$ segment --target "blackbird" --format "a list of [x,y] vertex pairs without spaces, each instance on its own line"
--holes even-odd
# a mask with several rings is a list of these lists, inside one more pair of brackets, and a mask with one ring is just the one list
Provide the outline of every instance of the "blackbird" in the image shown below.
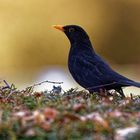
[[133,86],[139,87],[140,89],[140,83],[136,82],[125,77],[114,71],[101,57],[97,54],[93,48],[90,40],[88,35],[84,30],[84,29],[79,26],[75,25],[68,25],[64,26],[58,25],[54,25],[54,28],[58,29],[64,32],[66,36],[67,36],[69,40],[71,45],[68,60],[68,67],[71,74],[75,80],[79,84],[90,92],[100,92],[101,90],[105,91],[114,89],[116,91],[123,97],[125,97],[124,93],[123,92],[122,87]]

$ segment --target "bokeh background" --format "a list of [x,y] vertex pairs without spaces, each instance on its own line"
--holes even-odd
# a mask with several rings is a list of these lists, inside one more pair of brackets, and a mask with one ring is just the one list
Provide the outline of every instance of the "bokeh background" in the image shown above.
[[64,25],[69,24],[77,24],[83,26],[88,32],[97,52],[105,58],[112,66],[116,70],[132,79],[140,81],[140,10],[140,0],[75,0],[23,0],[0,0],[0,71],[0,78],[14,83],[18,86],[21,87],[44,80],[63,81],[67,84],[62,86],[74,86],[73,81],[71,81],[71,77],[68,72],[67,65],[67,59],[69,48],[69,42],[63,33],[53,29],[51,25],[60,24]]

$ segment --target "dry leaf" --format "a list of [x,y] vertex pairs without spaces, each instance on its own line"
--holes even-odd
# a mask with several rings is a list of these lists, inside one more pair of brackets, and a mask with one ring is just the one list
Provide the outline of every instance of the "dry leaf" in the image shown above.
[[109,111],[109,116],[112,117],[121,117],[122,116],[122,112],[121,112],[117,110],[114,111],[110,112]]
[[35,122],[39,124],[45,121],[45,117],[44,114],[39,111],[34,111],[33,113],[35,121]]
[[54,121],[59,113],[56,109],[50,108],[46,108],[44,111],[45,119],[51,122]]
[[109,124],[108,123],[99,113],[95,112],[92,113],[85,116],[81,116],[81,120],[84,121],[88,120],[92,120],[97,123],[103,126],[103,127],[108,129],[109,128]]
[[51,124],[50,123],[45,121],[45,122],[40,125],[40,127],[44,129],[45,131],[49,131],[51,127]]
[[79,116],[75,114],[65,113],[64,116],[65,119],[68,119],[74,121],[80,120],[80,117]]

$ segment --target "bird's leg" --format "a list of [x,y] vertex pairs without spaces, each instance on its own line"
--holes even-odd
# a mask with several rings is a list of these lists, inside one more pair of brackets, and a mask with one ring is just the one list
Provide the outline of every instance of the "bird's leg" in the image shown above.
[[106,91],[108,96],[113,96],[113,94],[108,90]]
[[102,88],[100,88],[99,91],[98,95],[102,97],[107,97],[107,93],[106,89]]
[[114,89],[123,97],[121,98],[125,98],[124,92],[123,92],[122,88],[118,88],[120,89]]
[[89,91],[89,92],[91,95],[95,93],[93,91]]

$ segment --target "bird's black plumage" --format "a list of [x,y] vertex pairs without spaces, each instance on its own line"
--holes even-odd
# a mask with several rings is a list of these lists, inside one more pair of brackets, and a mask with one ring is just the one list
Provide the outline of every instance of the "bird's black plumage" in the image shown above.
[[68,64],[69,70],[71,74],[76,81],[78,83],[83,87],[90,91],[91,92],[96,91],[94,92],[99,92],[101,88],[102,89],[109,90],[114,89],[118,92],[123,96],[124,96],[122,89],[122,87],[131,86],[133,86],[140,87],[140,83],[133,81],[119,74],[113,70],[112,69],[99,55],[97,55],[93,48],[88,35],[87,34],[80,26],[74,25],[73,25],[62,26],[61,31],[63,28],[63,31],[66,35],[70,41],[71,46],[68,59]]

